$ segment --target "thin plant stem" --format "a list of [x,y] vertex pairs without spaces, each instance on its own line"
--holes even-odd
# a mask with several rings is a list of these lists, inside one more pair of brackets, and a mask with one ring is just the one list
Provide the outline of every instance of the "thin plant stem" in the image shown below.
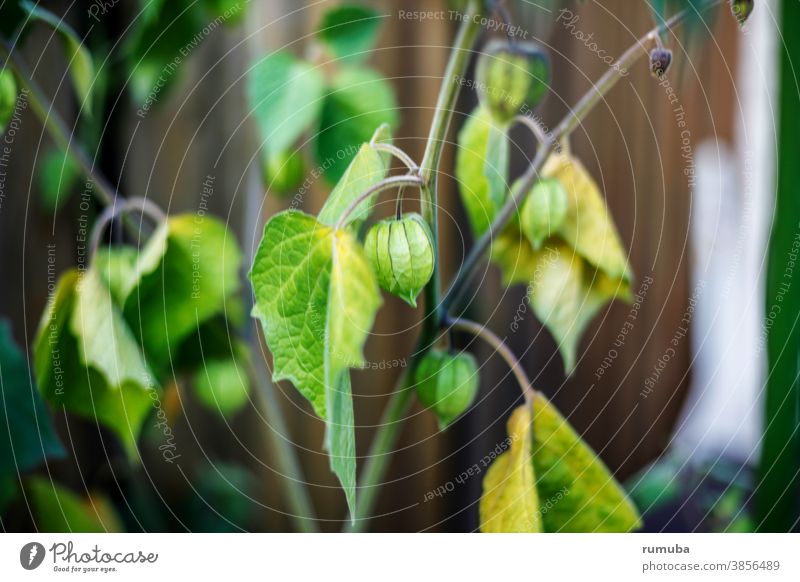
[[346,224],[348,219],[359,205],[370,197],[388,189],[406,186],[421,186],[423,183],[420,177],[416,175],[405,175],[403,176],[394,176],[386,178],[366,190],[351,202],[345,209],[335,226],[336,231],[340,229]]
[[417,174],[419,171],[419,167],[415,161],[402,149],[394,145],[389,143],[376,142],[369,145],[377,151],[382,151],[390,154],[399,160],[408,168],[411,173]]
[[447,320],[447,323],[457,330],[464,331],[482,339],[492,346],[495,350],[505,361],[514,375],[519,384],[526,401],[530,406],[535,396],[535,391],[530,381],[519,360],[507,345],[504,340],[499,337],[486,326],[469,320],[463,319],[453,318]]
[[509,221],[521,204],[535,182],[550,153],[581,124],[586,117],[593,109],[617,83],[621,77],[619,70],[628,69],[641,58],[648,55],[647,48],[661,33],[668,31],[677,26],[697,10],[706,10],[718,4],[723,0],[708,0],[699,7],[684,9],[648,32],[627,49],[614,65],[608,69],[586,94],[580,99],[575,107],[565,116],[544,144],[540,147],[534,160],[512,190],[511,195],[497,215],[488,229],[474,245],[442,301],[442,309],[446,312],[450,310],[461,295],[464,289],[494,238]]

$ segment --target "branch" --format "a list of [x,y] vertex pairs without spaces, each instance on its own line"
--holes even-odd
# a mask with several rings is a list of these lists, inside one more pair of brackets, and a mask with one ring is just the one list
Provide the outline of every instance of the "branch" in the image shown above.
[[492,241],[495,233],[501,231],[517,210],[538,178],[540,171],[550,154],[557,146],[559,142],[570,135],[593,109],[617,83],[621,77],[618,71],[624,68],[629,69],[643,56],[648,56],[647,46],[661,35],[683,22],[687,17],[701,10],[706,10],[719,4],[724,0],[706,0],[701,6],[684,9],[648,32],[627,49],[614,65],[610,67],[592,88],[563,119],[539,150],[534,160],[518,182],[518,186],[512,189],[510,197],[494,219],[491,225],[476,243],[464,262],[458,274],[448,290],[442,302],[442,308],[445,312],[452,308],[464,291],[465,287]]

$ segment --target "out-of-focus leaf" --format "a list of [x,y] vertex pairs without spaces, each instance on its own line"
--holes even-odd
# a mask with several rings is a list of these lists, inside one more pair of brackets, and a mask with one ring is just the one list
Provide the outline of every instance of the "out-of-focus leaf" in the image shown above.
[[251,0],[203,0],[204,6],[210,18],[221,21],[227,26],[232,26],[238,24],[243,21]]
[[23,0],[20,4],[25,11],[29,14],[30,18],[44,23],[50,26],[59,34],[65,54],[76,95],[82,107],[91,115],[92,109],[92,90],[95,74],[94,63],[90,52],[76,32],[62,18],[43,8],[37,3],[27,0]]
[[549,158],[542,171],[542,175],[559,180],[567,193],[568,205],[567,215],[558,230],[558,234],[583,257],[613,278],[622,278],[629,282],[632,276],[623,247],[612,218],[598,187],[579,160],[566,154],[555,153]]
[[280,50],[272,53],[255,63],[248,73],[246,90],[250,109],[259,127],[269,160],[290,149],[298,138],[317,121],[323,104],[324,82],[322,71],[310,64],[297,58],[287,51]]
[[532,440],[531,429],[531,411],[527,405],[523,405],[514,410],[507,424],[508,436],[510,448],[495,459],[484,477],[482,494],[479,507],[481,531],[485,533],[537,533],[542,531],[541,511],[539,505],[540,497],[536,487],[536,480],[531,453]]
[[379,12],[367,6],[354,4],[347,4],[333,8],[326,12],[323,17],[317,34],[319,38],[336,58],[358,60],[366,58],[376,42],[381,24],[382,17]]
[[248,357],[247,346],[237,343],[230,352],[228,358],[208,358],[198,366],[194,376],[194,388],[199,399],[208,409],[226,416],[231,416],[245,405],[249,398],[250,382],[246,362]]
[[274,361],[273,380],[290,380],[311,403],[316,413],[326,421],[326,444],[330,452],[332,468],[342,483],[352,515],[355,502],[355,439],[349,377],[349,368],[363,365],[363,346],[381,301],[377,283],[361,247],[348,231],[337,231],[300,212],[288,211],[275,216],[267,223],[250,275],[255,297],[253,316],[260,320]]
[[22,8],[17,0],[2,0],[0,3],[0,35],[11,41],[17,41],[11,37],[19,28],[21,24],[25,21],[28,16],[26,12]]
[[254,475],[242,466],[216,462],[211,466],[205,467],[195,478],[197,493],[191,496],[187,509],[187,515],[181,520],[187,523],[191,531],[212,533],[229,532],[239,532],[247,529],[252,520],[253,514],[254,499],[257,494],[258,483]]
[[599,458],[544,396],[537,394],[534,400],[533,439],[533,462],[536,474],[539,497],[542,502],[551,501],[546,511],[541,512],[545,532],[570,532],[581,533],[604,532],[629,532],[642,527],[639,514],[620,485]]
[[[358,196],[385,178],[388,172],[388,155],[371,148],[372,143],[389,141],[391,137],[389,126],[384,124],[375,131],[370,142],[362,144],[357,155],[353,159],[342,177],[332,191],[318,216],[318,220],[324,224],[334,226],[351,203],[356,200]],[[359,223],[368,217],[377,195],[359,204],[348,218],[348,224],[355,222]]]
[[16,81],[13,72],[9,69],[3,67],[0,71],[0,135],[4,133],[8,123],[12,118],[18,95]]
[[[49,458],[61,458],[66,454],[57,434],[50,415],[33,383],[28,363],[13,339],[10,326],[6,320],[0,320],[0,483],[14,482],[20,474],[36,467]],[[3,504],[0,500],[0,511]]]
[[122,531],[119,518],[112,504],[103,494],[92,494],[88,497],[81,497],[60,485],[43,478],[30,478],[25,485],[27,495],[30,500],[34,520],[37,531],[41,533],[110,533]]
[[175,358],[184,339],[206,321],[224,311],[227,301],[239,291],[239,270],[241,266],[241,253],[234,237],[221,222],[207,215],[186,214],[171,217],[157,229],[138,257],[134,276],[121,285],[112,285],[111,288],[128,287],[124,303],[124,315],[146,352],[150,366],[160,374]]
[[484,156],[484,163],[483,172],[489,186],[489,197],[496,209],[502,207],[508,191],[508,186],[509,142],[505,129],[495,125],[490,125],[486,150]]
[[385,79],[370,69],[359,67],[348,67],[340,70],[335,77],[329,92],[325,97],[316,145],[316,154],[319,165],[324,169],[326,179],[331,183],[339,182],[363,142],[369,141],[376,129],[386,123],[393,130],[398,124],[397,106],[391,86]]
[[42,203],[46,210],[53,212],[65,204],[74,191],[81,177],[81,169],[73,160],[71,156],[60,150],[52,150],[42,158],[39,172],[41,184]]
[[[503,131],[493,121],[489,111],[482,107],[478,107],[470,115],[459,132],[455,172],[458,183],[462,201],[466,209],[474,234],[478,235],[486,231],[500,208],[505,192],[502,198],[492,196],[489,180],[486,173],[499,165],[490,165],[485,162],[490,133]],[[495,172],[493,181],[505,184],[505,173]]]
[[151,407],[151,391],[155,389],[155,382],[132,333],[112,299],[111,293],[95,270],[91,269],[82,274],[73,270],[62,276],[42,318],[34,347],[36,374],[40,392],[58,411],[62,407],[71,412],[96,421],[112,430],[120,439],[131,457],[136,457],[136,442],[145,418]]

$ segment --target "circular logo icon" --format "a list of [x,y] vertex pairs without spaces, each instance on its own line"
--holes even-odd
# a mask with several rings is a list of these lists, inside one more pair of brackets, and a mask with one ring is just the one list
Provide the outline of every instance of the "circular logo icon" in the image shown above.
[[29,542],[23,546],[20,552],[20,562],[23,568],[27,570],[32,570],[41,565],[45,557],[45,549],[43,545],[37,542]]

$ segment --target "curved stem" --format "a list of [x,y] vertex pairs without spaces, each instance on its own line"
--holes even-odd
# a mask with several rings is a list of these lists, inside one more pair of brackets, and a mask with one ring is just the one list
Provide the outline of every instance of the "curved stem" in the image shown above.
[[519,384],[526,401],[528,404],[532,404],[535,392],[529,379],[520,362],[505,342],[487,327],[478,323],[466,319],[450,318],[447,322],[455,329],[467,332],[482,339],[495,348],[496,352],[503,358],[511,370]]
[[384,179],[363,192],[348,205],[335,225],[336,230],[341,229],[346,223],[348,219],[360,204],[372,196],[388,189],[405,186],[421,186],[423,183],[421,177],[414,175],[406,175],[402,176],[394,176]]
[[370,146],[377,151],[382,151],[390,154],[402,162],[410,171],[410,172],[415,174],[419,172],[419,167],[413,159],[402,149],[392,144],[379,142],[371,143]]
[[0,43],[0,50],[6,54],[8,64],[21,84],[31,95],[31,104],[34,112],[57,145],[71,157],[79,166],[86,177],[91,178],[94,183],[92,190],[99,202],[106,206],[113,205],[115,199],[122,197],[117,191],[95,168],[88,156],[78,144],[72,139],[65,123],[56,112],[52,104],[32,77],[26,65],[18,58],[14,49],[7,40],[3,39]]
[[120,216],[132,211],[138,211],[143,215],[148,217],[157,224],[166,221],[166,216],[159,206],[147,199],[138,197],[126,200],[122,205],[117,205],[107,206],[97,219],[92,230],[89,247],[91,257],[94,257],[100,245],[100,240],[106,227],[111,221]]
[[584,95],[575,106],[562,120],[538,152],[534,160],[513,189],[510,196],[487,230],[476,243],[465,260],[458,274],[448,290],[442,302],[442,309],[448,311],[462,294],[465,286],[490,245],[493,238],[509,221],[533,185],[549,155],[557,146],[559,142],[570,135],[582,122],[588,114],[622,78],[618,71],[624,69],[628,69],[643,56],[648,55],[646,46],[662,33],[678,25],[696,11],[705,10],[719,4],[724,0],[706,0],[701,6],[684,9],[647,33],[626,50],[616,63],[605,72],[591,90]]
[[541,124],[531,117],[527,115],[518,115],[512,120],[516,123],[520,123],[528,128],[541,146],[545,146],[549,141],[548,133],[544,129]]

